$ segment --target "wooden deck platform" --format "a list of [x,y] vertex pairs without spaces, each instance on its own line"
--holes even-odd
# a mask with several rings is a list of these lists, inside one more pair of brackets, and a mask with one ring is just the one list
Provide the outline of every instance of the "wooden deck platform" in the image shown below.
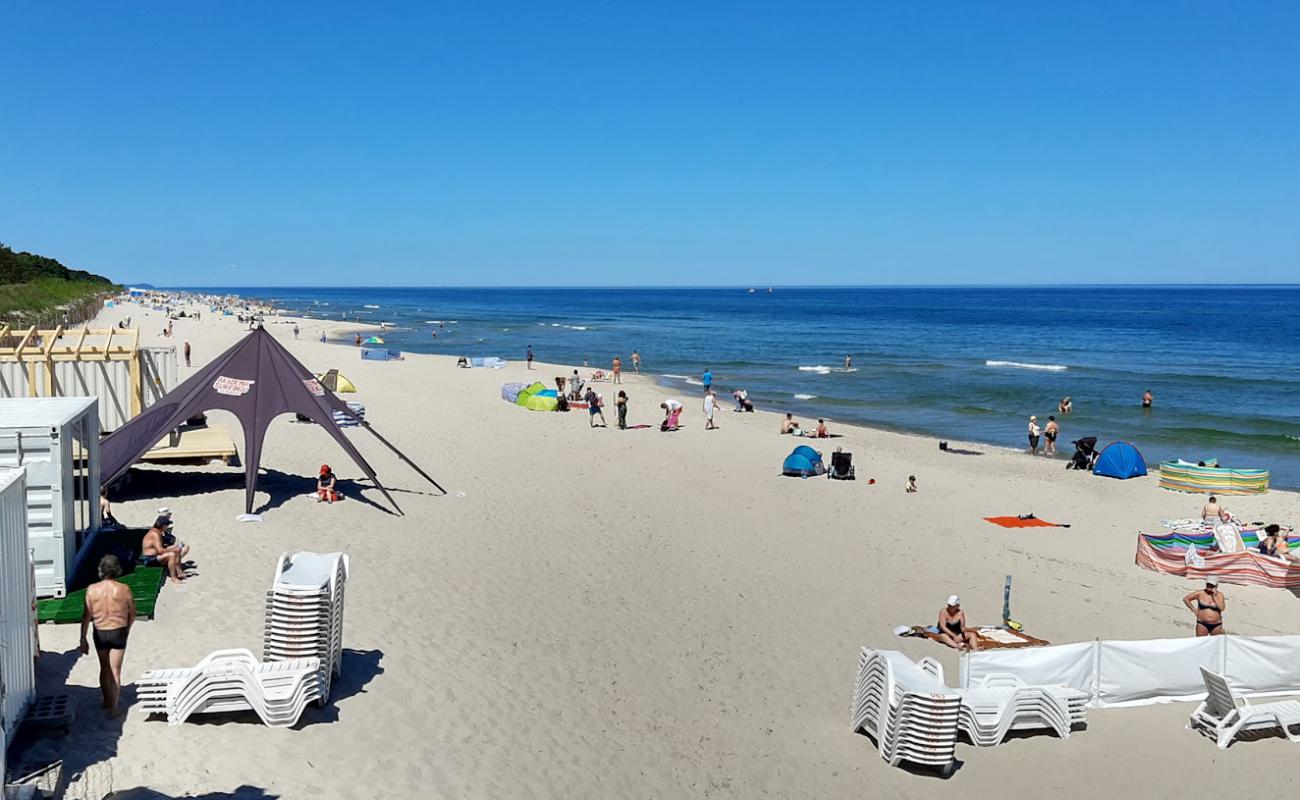
[[205,463],[217,459],[229,464],[237,454],[235,443],[228,429],[219,425],[193,428],[184,426],[176,433],[163,440],[141,458],[141,462],[162,463],[190,462]]

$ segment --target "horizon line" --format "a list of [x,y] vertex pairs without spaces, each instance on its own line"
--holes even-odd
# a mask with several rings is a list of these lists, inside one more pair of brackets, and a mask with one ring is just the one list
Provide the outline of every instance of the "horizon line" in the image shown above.
[[[476,289],[480,290],[533,289],[552,290],[571,289],[626,290],[754,289],[756,293],[765,293],[765,289],[1044,289],[1124,288],[1173,289],[1204,288],[1300,288],[1300,282],[1220,283],[1197,282],[1193,283],[1044,283],[1040,284],[1008,283],[898,284],[663,284],[512,284],[490,285],[455,284],[365,284],[328,286],[326,290],[379,289]],[[270,290],[319,291],[320,287],[308,285],[261,285],[205,284],[164,286],[141,282],[121,282],[125,288],[149,286],[156,290],[174,290],[178,291],[251,289]]]

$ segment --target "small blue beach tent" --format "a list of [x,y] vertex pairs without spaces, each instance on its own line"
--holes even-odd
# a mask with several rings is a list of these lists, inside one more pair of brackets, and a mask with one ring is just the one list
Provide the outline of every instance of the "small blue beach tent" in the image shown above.
[[782,474],[787,476],[802,477],[821,475],[826,472],[820,455],[812,447],[801,445],[795,449],[784,461],[782,467]]
[[1136,447],[1128,442],[1112,442],[1102,450],[1092,472],[1096,475],[1124,479],[1143,476],[1148,474],[1144,459]]

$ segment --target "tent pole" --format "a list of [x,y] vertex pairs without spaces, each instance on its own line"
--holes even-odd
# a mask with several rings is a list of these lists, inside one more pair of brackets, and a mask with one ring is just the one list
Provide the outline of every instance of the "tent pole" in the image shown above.
[[434,486],[446,496],[447,491],[423,470],[374,429],[371,425],[353,414],[353,418],[358,420],[360,424],[413,469],[422,477]]

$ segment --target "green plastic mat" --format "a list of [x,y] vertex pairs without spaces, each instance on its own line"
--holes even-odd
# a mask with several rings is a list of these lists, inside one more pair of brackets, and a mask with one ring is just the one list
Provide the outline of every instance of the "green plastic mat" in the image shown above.
[[[164,579],[164,570],[159,567],[136,566],[132,572],[117,579],[129,587],[135,602],[137,617],[149,619],[153,618],[157,601]],[[37,617],[39,623],[52,622],[58,624],[79,622],[83,617],[86,590],[84,588],[73,592],[64,597],[38,600],[37,605]]]

